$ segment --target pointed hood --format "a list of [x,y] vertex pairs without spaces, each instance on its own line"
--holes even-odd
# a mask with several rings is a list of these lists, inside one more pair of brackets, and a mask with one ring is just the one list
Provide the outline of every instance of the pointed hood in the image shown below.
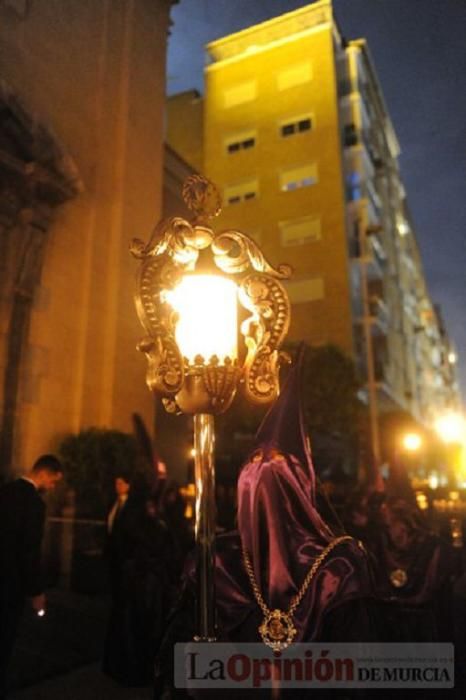
[[305,345],[301,343],[296,361],[288,376],[285,384],[278,398],[266,415],[256,434],[255,441],[255,451],[261,450],[264,455],[274,450],[285,455],[293,455],[306,473],[310,487],[309,494],[311,501],[315,506],[316,498],[316,479],[312,460],[310,442],[305,429],[302,402],[302,379]]
[[309,441],[305,433],[301,401],[301,371],[303,352],[301,348],[298,358],[279,397],[265,418],[257,433],[255,449],[240,474],[238,485],[238,527],[243,545],[251,557],[256,578],[262,590],[268,589],[267,598],[272,606],[278,605],[283,598],[290,598],[298,591],[311,561],[334,539],[335,535],[316,509],[316,478],[312,462]]
[[[255,599],[242,557],[243,547],[249,555],[257,584],[269,608],[286,611],[303,584],[316,558],[335,537],[335,532],[329,524],[328,517],[318,513],[317,484],[308,440],[305,432],[301,404],[301,381],[300,376],[303,353],[301,348],[298,359],[279,397],[265,418],[257,433],[255,447],[241,472],[238,483],[238,521],[239,539],[235,532],[217,541],[217,597],[220,625],[226,637],[248,641],[259,641],[258,626],[262,614]],[[326,611],[350,600],[367,595],[368,577],[365,555],[355,542],[346,542],[334,549],[318,569],[293,617],[298,633],[296,641],[318,640]]]

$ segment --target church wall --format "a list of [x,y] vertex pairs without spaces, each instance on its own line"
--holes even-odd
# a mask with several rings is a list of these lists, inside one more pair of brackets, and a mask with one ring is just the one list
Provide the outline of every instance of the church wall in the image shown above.
[[165,56],[170,4],[168,0],[102,0],[34,0],[23,13],[16,2],[0,4],[0,58],[4,78],[22,101],[54,134],[75,163],[84,189],[74,200],[58,209],[50,232],[41,283],[35,297],[28,348],[23,369],[20,402],[20,429],[16,437],[15,466],[28,465],[39,453],[55,449],[63,434],[96,425],[131,430],[131,412],[140,412],[150,428],[153,421],[153,399],[145,384],[146,360],[134,347],[143,332],[135,313],[133,300],[135,263],[127,250],[134,235],[146,239],[161,214],[163,115],[165,90]]

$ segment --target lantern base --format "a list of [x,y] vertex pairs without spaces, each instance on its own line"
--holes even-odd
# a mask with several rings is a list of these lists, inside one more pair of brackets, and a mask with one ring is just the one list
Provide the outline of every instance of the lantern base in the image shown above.
[[241,372],[236,362],[226,358],[224,365],[219,364],[217,358],[213,357],[208,365],[204,364],[202,358],[196,358],[195,364],[185,367],[185,380],[182,388],[175,396],[173,401],[165,401],[165,407],[169,412],[180,411],[186,414],[207,414],[216,415],[221,414],[229,408],[235,396]]

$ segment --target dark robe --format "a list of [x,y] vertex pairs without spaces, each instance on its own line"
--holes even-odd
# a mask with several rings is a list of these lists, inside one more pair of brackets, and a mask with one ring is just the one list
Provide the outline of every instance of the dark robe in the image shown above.
[[[381,633],[383,642],[420,642],[453,641],[453,584],[456,571],[456,560],[454,551],[450,545],[437,536],[425,531],[419,530],[414,536],[408,548],[402,550],[395,547],[386,533],[382,533],[374,550],[374,577],[376,591],[382,616]],[[395,584],[397,571],[404,572],[402,580]]]
[[103,658],[103,670],[122,686],[146,686],[152,684],[154,659],[170,604],[171,587],[173,576],[170,561],[172,542],[167,526],[160,519],[147,515],[143,502],[133,501],[130,497],[114,522],[107,549],[110,569],[112,599]]
[[[375,618],[380,641],[387,643],[452,643],[455,648],[455,689],[422,690],[410,689],[397,691],[398,700],[420,700],[430,696],[435,700],[462,700],[466,695],[464,677],[464,644],[461,655],[455,620],[456,615],[453,588],[457,567],[455,552],[449,543],[436,535],[427,531],[420,521],[415,507],[408,503],[402,502],[401,509],[408,517],[413,528],[410,538],[403,546],[396,546],[385,529],[381,526],[378,539],[373,541],[373,559],[374,583],[377,601]],[[391,700],[390,691],[384,691]],[[387,697],[382,693],[381,698]]]
[[45,519],[45,505],[33,484],[25,479],[19,479],[0,488],[0,698],[4,690],[7,664],[12,651],[17,629],[24,606],[25,598],[36,596],[43,592],[43,583],[41,567],[41,545],[43,536]]

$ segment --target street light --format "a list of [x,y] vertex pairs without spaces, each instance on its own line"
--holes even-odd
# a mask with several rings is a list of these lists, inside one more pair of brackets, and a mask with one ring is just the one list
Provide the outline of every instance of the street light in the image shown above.
[[[292,269],[284,265],[274,268],[268,264],[257,244],[243,233],[232,229],[214,234],[209,221],[220,213],[221,201],[217,188],[203,176],[193,175],[183,185],[183,199],[194,215],[192,221],[173,217],[158,224],[148,244],[136,239],[131,246],[131,253],[141,261],[138,273],[136,297],[137,313],[147,335],[138,343],[138,349],[145,353],[148,361],[147,384],[151,390],[161,394],[166,411],[194,415],[195,485],[196,489],[195,516],[197,601],[197,639],[210,640],[215,638],[214,542],[215,520],[214,415],[224,413],[231,404],[239,386],[250,401],[265,404],[275,399],[279,392],[278,373],[282,354],[279,350],[288,330],[290,318],[290,304],[281,280],[289,278]],[[239,343],[238,319],[241,308],[250,314],[239,327],[245,342]]]
[[422,440],[421,436],[417,433],[406,433],[402,439],[402,445],[404,449],[409,452],[415,452],[419,451],[422,445]]
[[438,417],[435,423],[435,429],[441,439],[447,444],[458,443],[460,444],[466,440],[466,421],[463,415],[459,413],[451,412]]

